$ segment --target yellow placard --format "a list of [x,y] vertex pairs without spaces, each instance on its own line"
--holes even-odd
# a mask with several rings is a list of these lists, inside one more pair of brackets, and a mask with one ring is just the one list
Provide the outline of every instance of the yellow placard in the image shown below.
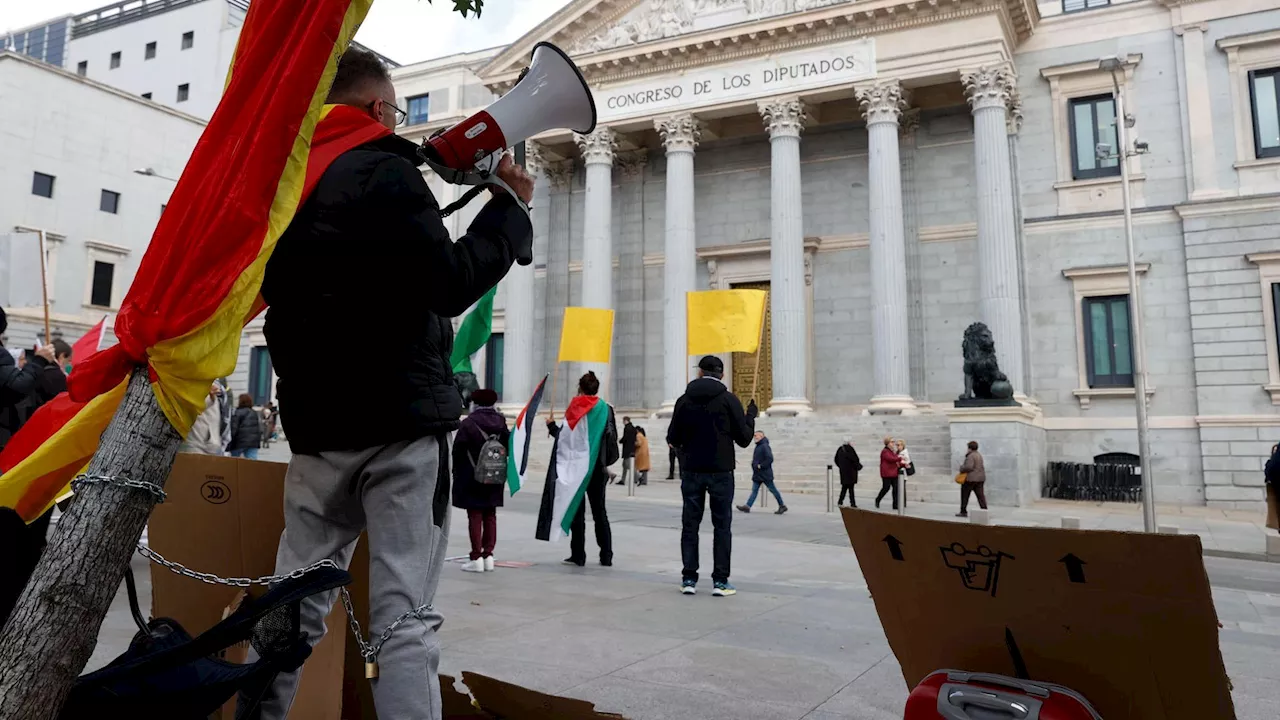
[[610,363],[614,311],[607,309],[576,307],[566,307],[563,322],[558,361]]
[[714,290],[687,293],[687,355],[694,355],[730,352],[754,353],[758,350],[764,317],[767,292],[762,290]]

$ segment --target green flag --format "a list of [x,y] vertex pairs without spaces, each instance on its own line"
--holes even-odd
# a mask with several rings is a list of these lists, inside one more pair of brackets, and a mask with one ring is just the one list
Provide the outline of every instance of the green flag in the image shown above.
[[496,285],[482,297],[463,320],[457,332],[450,361],[453,373],[472,372],[471,357],[483,348],[489,340],[492,332],[493,304],[497,289]]

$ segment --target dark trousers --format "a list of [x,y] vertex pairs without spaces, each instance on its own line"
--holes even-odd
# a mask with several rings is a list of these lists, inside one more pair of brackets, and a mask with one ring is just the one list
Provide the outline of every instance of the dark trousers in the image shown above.
[[892,507],[896,510],[899,506],[899,493],[897,485],[898,477],[882,477],[882,488],[876,498],[876,507],[879,507],[881,500],[892,491]]
[[0,555],[0,626],[1,628],[16,605],[46,546],[46,537],[51,523],[52,509],[28,525],[24,523],[18,513],[6,508],[0,508],[0,547],[4,548]]
[[850,507],[857,507],[854,495],[854,485],[842,485],[837,505],[839,505],[843,503],[847,493],[850,504]]
[[987,509],[987,505],[984,488],[986,482],[979,482],[973,483],[967,481],[961,484],[961,502],[960,511],[963,513],[967,512],[967,506],[971,492],[976,496],[981,509]]
[[470,560],[491,557],[496,543],[496,508],[485,508],[483,509],[467,509],[468,525],[471,545]]
[[713,534],[713,565],[712,578],[714,582],[727,582],[730,574],[732,505],[734,490],[734,477],[732,472],[716,473],[681,472],[681,488],[683,499],[681,546],[683,565],[682,579],[697,581],[699,566],[699,529],[704,513],[706,499],[709,494]]
[[611,531],[605,507],[605,488],[608,483],[607,476],[603,473],[594,473],[586,489],[586,503],[580,504],[572,521],[570,542],[571,550],[571,560],[580,564],[586,562],[585,537],[585,519],[586,505],[590,504],[596,539],[600,552],[601,564],[611,564],[613,558]]
[[667,479],[675,479],[675,474],[678,469],[678,458],[676,450],[673,448],[669,448],[669,473]]

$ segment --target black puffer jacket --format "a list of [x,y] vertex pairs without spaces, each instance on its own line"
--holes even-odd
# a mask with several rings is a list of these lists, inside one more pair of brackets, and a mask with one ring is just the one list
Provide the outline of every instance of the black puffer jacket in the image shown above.
[[230,421],[231,440],[227,449],[230,451],[259,448],[261,446],[262,432],[261,418],[257,411],[251,408],[240,407],[235,410]]
[[[281,419],[294,453],[314,454],[330,450],[355,450],[455,430],[463,408],[449,362],[454,337],[449,318],[462,313],[502,279],[514,260],[513,244],[529,242],[532,230],[527,215],[505,193],[492,198],[479,213],[464,236],[452,243],[439,216],[439,207],[416,166],[415,145],[395,135],[346,152],[330,165],[280,241],[267,267],[261,293],[269,305],[264,330],[277,376]],[[334,389],[344,385],[355,367],[362,367],[358,417],[343,417],[334,405]],[[339,333],[359,335],[362,357],[333,361],[333,339]]]
[[[31,400],[46,385],[44,377],[46,370],[51,370],[61,376],[61,371],[39,356],[32,356],[21,370],[6,348],[0,345],[0,449],[4,448],[11,436],[19,430],[33,410]],[[41,404],[53,396],[40,399]]]
[[667,441],[681,454],[681,472],[717,473],[732,472],[736,465],[734,445],[744,448],[748,447],[754,435],[754,416],[747,418],[740,402],[720,380],[704,376],[690,382],[684,395],[677,400],[668,430]]

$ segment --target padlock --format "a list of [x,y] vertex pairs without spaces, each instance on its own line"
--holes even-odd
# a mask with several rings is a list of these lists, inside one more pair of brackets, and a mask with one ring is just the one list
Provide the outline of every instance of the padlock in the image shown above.
[[366,679],[376,679],[379,675],[379,670],[377,660],[367,660],[365,663],[365,675]]

